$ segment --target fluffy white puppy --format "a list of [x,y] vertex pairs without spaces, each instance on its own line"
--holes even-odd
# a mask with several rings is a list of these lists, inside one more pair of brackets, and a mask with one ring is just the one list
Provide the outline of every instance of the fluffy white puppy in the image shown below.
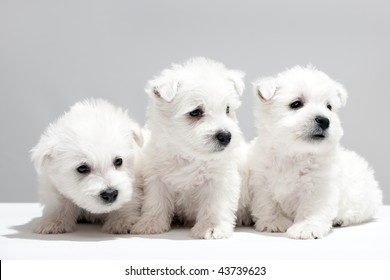
[[346,102],[347,94],[343,86],[330,78],[326,74],[311,67],[304,68],[297,66],[274,77],[262,78],[254,82],[255,91],[258,100],[255,112],[258,132],[259,136],[249,153],[250,183],[250,190],[252,194],[252,211],[257,231],[286,232],[289,237],[297,239],[321,238],[328,233],[333,225],[345,226],[370,220],[378,207],[382,202],[382,194],[366,161],[354,152],[344,149],[338,144],[343,132],[337,112]]
[[141,220],[134,225],[132,233],[146,234],[161,233],[169,230],[174,218],[188,225],[193,225],[192,235],[197,238],[213,239],[229,237],[233,231],[240,190],[240,179],[237,160],[243,140],[234,111],[239,107],[244,87],[243,78],[244,74],[240,71],[226,69],[224,65],[205,58],[200,57],[192,59],[181,65],[174,64],[170,69],[164,70],[161,75],[150,81],[146,89],[152,100],[149,110],[150,141],[146,144],[144,152],[143,174],[145,182]]
[[[76,103],[70,110],[49,126],[41,137],[39,142],[32,150],[32,160],[38,174],[40,198],[44,206],[42,217],[36,226],[35,233],[62,233],[74,231],[78,221],[85,222],[104,223],[103,230],[109,232],[123,231],[121,223],[125,219],[127,226],[133,224],[139,215],[139,189],[134,187],[135,173],[135,164],[142,140],[142,135],[137,124],[129,118],[126,112],[103,100],[90,100]],[[115,220],[116,210],[120,209],[126,202],[126,215],[122,215],[122,221]]]

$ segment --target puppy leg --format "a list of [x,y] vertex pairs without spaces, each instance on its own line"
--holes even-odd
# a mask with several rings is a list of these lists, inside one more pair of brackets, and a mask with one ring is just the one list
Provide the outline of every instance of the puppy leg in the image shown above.
[[294,223],[287,231],[288,237],[295,239],[315,239],[322,238],[327,235],[330,231],[332,226],[332,221],[324,220],[318,218],[314,216],[310,218],[309,217],[301,221]]
[[200,195],[200,205],[196,220],[196,225],[191,229],[192,234],[195,238],[208,239],[221,239],[230,237],[233,232],[236,218],[235,216],[238,206],[240,182],[238,176],[230,179],[232,180],[215,181],[202,188]]
[[35,226],[34,231],[35,233],[46,234],[55,234],[71,232],[75,231],[77,219],[80,213],[80,209],[68,199],[63,198],[52,202],[44,207],[43,215]]
[[291,219],[287,217],[283,214],[282,210],[278,204],[272,197],[271,193],[267,189],[266,185],[260,180],[256,180],[257,183],[251,182],[251,188],[253,195],[251,206],[253,219],[255,223],[255,230],[262,232],[285,232],[293,223]]
[[280,207],[276,202],[272,201],[272,198],[268,197],[269,198],[262,197],[262,200],[254,199],[254,205],[252,210],[252,214],[255,221],[255,230],[261,232],[285,232],[293,224],[292,220],[284,215]]
[[337,198],[334,191],[332,195],[329,187],[328,192],[329,196],[325,196],[325,193],[312,193],[303,198],[297,211],[294,223],[287,231],[288,237],[295,239],[314,239],[321,238],[328,234],[332,227],[332,221],[336,218],[337,210]]
[[373,171],[365,159],[364,159],[356,153],[348,150],[340,150],[340,156],[342,164],[340,168],[343,171],[342,176],[343,180],[340,180],[340,196],[339,211],[334,226],[347,226],[364,222],[369,221],[373,218],[377,210],[382,204],[382,193],[378,186],[378,183],[375,179]]
[[140,213],[140,203],[138,198],[133,198],[130,202],[126,203],[122,208],[116,211],[109,213],[106,221],[103,226],[102,231],[107,233],[118,234],[126,234],[130,233],[133,226],[139,219]]
[[144,200],[141,212],[141,217],[136,224],[132,227],[131,233],[136,234],[156,234],[165,232],[169,231],[173,215],[174,207],[173,195],[167,186],[157,178],[157,179],[145,185],[144,194]]
[[236,214],[236,226],[249,226],[253,224],[252,217],[251,218],[250,202],[251,200],[249,195],[248,184],[247,180],[242,180],[240,192],[240,196],[237,213]]

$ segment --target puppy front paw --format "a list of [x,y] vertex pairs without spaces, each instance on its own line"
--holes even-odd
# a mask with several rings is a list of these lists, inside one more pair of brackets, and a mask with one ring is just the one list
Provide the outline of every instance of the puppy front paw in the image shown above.
[[191,229],[192,235],[194,238],[203,239],[225,239],[230,237],[233,233],[233,226],[228,225],[224,225],[214,226],[210,224],[206,224],[198,223]]
[[138,217],[129,217],[127,218],[116,218],[108,219],[104,224],[102,228],[102,231],[106,233],[115,234],[127,234],[131,233],[133,225],[138,221]]
[[76,223],[74,222],[68,222],[61,220],[55,220],[51,221],[41,221],[35,226],[34,231],[35,233],[42,234],[60,234],[65,233],[74,232],[76,228]]
[[261,232],[286,232],[286,231],[293,223],[291,220],[286,217],[282,216],[281,216],[274,220],[264,221],[257,220],[255,224],[255,230]]
[[131,231],[132,234],[157,234],[166,232],[170,230],[170,225],[169,223],[165,223],[159,220],[155,219],[141,219],[136,223],[135,223]]
[[337,219],[334,219],[332,223],[333,227],[340,227],[346,224],[344,222],[342,219],[335,218]]
[[321,238],[328,234],[331,228],[331,223],[312,223],[304,221],[303,221],[292,225],[287,231],[287,236],[294,239],[316,239]]

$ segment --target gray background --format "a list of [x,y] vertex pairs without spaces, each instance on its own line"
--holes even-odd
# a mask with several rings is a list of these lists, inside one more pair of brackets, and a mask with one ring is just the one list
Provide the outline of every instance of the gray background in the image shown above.
[[229,1],[225,0],[213,1],[150,1],[84,1],[76,0],[58,1],[0,0],[0,121],[1,127],[0,150],[1,189],[0,202],[34,202],[38,200],[35,173],[29,158],[29,150],[35,145],[46,126],[75,102],[86,97],[102,97],[128,109],[133,118],[144,124],[147,97],[143,89],[146,81],[174,62],[181,62],[192,56],[206,56],[225,63],[226,67],[241,69],[247,73],[243,105],[238,112],[241,127],[247,139],[252,139],[255,134],[253,122],[253,98],[250,83],[259,76],[272,75],[294,65],[312,63],[345,85],[349,93],[349,100],[346,108],[341,112],[345,133],[342,141],[345,146],[362,154],[375,168],[377,177],[385,194],[385,203],[390,204],[390,182],[388,166],[390,155],[389,117],[390,95],[389,77],[390,61],[390,5],[388,1],[303,1]]

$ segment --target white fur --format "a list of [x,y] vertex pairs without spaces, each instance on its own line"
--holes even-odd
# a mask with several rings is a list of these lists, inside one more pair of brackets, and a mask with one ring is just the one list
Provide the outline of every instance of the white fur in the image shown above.
[[240,155],[237,156],[238,166],[239,173],[241,178],[241,184],[239,204],[238,209],[236,213],[236,226],[249,226],[253,224],[253,221],[251,215],[250,203],[251,201],[249,189],[249,169],[248,164],[249,150],[252,144],[242,143],[240,150]]
[[[123,231],[116,219],[117,211],[126,203],[126,216],[127,224],[133,224],[139,215],[139,190],[134,186],[136,158],[142,144],[142,135],[137,124],[130,119],[126,112],[103,100],[91,100],[76,103],[71,109],[48,127],[41,137],[40,141],[32,150],[32,160],[38,174],[40,198],[44,206],[43,215],[35,229],[36,233],[61,233],[74,231],[77,221],[104,223],[103,230],[109,232]],[[118,191],[118,196],[116,200],[110,203],[105,203],[99,194],[108,189],[109,187]],[[91,172],[81,175],[76,169],[82,165],[89,165]],[[116,168],[113,163],[117,158],[121,158],[124,163]]]
[[[193,237],[209,239],[227,238],[232,234],[235,222],[235,213],[237,209],[241,180],[238,171],[238,158],[243,141],[234,110],[240,106],[240,96],[244,91],[243,72],[226,69],[223,65],[205,58],[194,58],[181,65],[174,65],[169,69],[164,70],[161,75],[150,81],[146,89],[152,100],[149,110],[150,141],[146,144],[144,152],[143,172],[145,183],[145,196],[141,219],[134,227],[132,233],[149,234],[168,231],[174,218],[186,224],[193,225],[192,231]],[[224,150],[217,142],[215,135],[220,130],[230,131],[232,138]],[[199,118],[191,117],[189,113],[197,109],[204,110],[204,115]],[[226,113],[228,105],[230,112]]]
[[[364,159],[353,152],[345,150],[338,144],[343,133],[337,111],[341,107],[346,104],[347,94],[343,86],[331,79],[325,74],[311,67],[304,68],[297,66],[274,77],[263,78],[254,82],[257,105],[255,109],[258,138],[249,152],[249,164],[250,172],[249,187],[252,197],[251,207],[256,230],[272,232],[286,232],[289,237],[297,239],[321,238],[329,233],[333,224],[345,226],[370,220],[378,207],[382,202],[382,194],[373,175],[373,171]],[[315,119],[318,115],[329,119],[330,127],[325,131],[323,140],[310,140],[310,136],[318,134],[319,129]],[[290,108],[290,104],[298,100],[303,101],[304,107],[294,110]],[[328,105],[333,106],[330,111]]]

